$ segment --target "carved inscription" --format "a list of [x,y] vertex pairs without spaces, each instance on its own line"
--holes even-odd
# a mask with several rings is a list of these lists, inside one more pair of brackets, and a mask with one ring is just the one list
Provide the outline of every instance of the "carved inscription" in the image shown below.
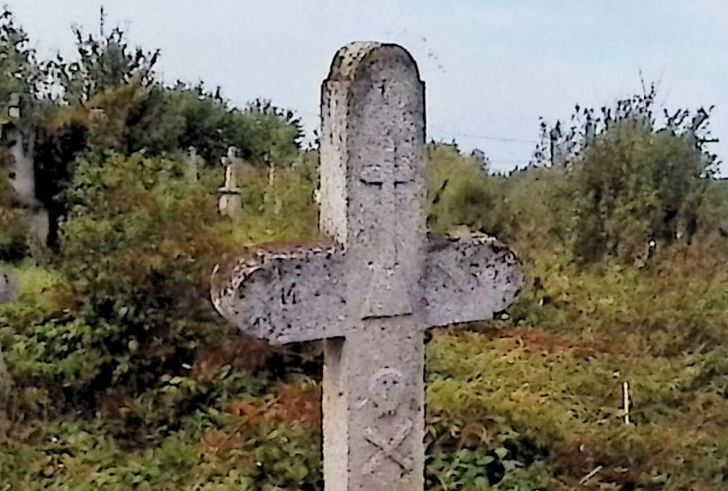
[[369,395],[368,401],[372,403],[380,420],[386,418],[395,420],[396,433],[390,439],[377,429],[370,426],[365,429],[367,441],[377,448],[377,452],[372,456],[367,465],[366,472],[371,475],[379,468],[384,460],[388,459],[395,463],[405,471],[409,472],[413,470],[414,463],[412,458],[403,454],[398,450],[413,430],[413,421],[408,417],[398,417],[399,408],[405,402],[404,377],[399,370],[392,368],[382,368],[371,377],[368,389]]
[[366,439],[371,443],[378,448],[378,452],[371,458],[367,465],[366,473],[373,474],[386,457],[395,463],[405,471],[410,472],[413,470],[413,460],[411,457],[402,455],[398,449],[410,434],[413,428],[413,421],[406,417],[398,427],[398,431],[393,439],[388,440],[371,428],[366,428]]

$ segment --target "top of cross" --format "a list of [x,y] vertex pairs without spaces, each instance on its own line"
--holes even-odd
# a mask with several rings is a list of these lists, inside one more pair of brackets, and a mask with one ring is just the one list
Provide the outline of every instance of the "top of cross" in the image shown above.
[[350,43],[341,48],[336,54],[331,65],[327,81],[351,81],[362,77],[361,71],[366,69],[372,57],[398,57],[400,63],[406,60],[406,64],[410,66],[414,71],[415,77],[419,80],[420,77],[417,65],[410,53],[399,45],[386,43],[363,41],[359,41]]

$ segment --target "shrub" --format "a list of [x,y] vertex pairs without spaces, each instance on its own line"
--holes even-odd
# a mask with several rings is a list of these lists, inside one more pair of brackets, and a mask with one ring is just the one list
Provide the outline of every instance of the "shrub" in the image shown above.
[[644,260],[649,253],[648,242],[670,244],[681,239],[690,242],[696,234],[716,232],[707,228],[709,221],[701,218],[701,214],[712,214],[706,207],[710,201],[707,192],[717,167],[717,156],[710,151],[708,146],[711,141],[709,127],[710,110],[700,109],[693,114],[684,109],[672,113],[664,108],[664,119],[656,116],[656,90],[654,86],[640,95],[618,101],[614,107],[603,107],[600,112],[576,106],[570,130],[564,133],[559,122],[551,129],[542,121],[542,143],[535,151],[536,161],[568,172],[574,219],[570,243],[574,257],[583,262],[595,262],[604,257],[615,257],[625,261]]

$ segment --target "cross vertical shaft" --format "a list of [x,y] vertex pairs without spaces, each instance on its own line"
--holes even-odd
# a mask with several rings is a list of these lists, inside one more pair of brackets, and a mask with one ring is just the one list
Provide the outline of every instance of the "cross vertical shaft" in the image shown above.
[[[339,53],[350,60],[337,60],[323,89],[321,168],[322,203],[321,228],[344,243],[349,327],[345,340],[328,343],[325,358],[324,381],[324,475],[327,491],[379,490],[416,491],[423,490],[423,456],[424,408],[422,320],[412,306],[421,269],[424,238],[424,180],[421,172],[424,140],[424,91],[414,60],[398,46],[352,45]],[[343,189],[347,214],[326,205],[336,203]],[[359,68],[347,78],[335,76],[343,73],[350,61]],[[355,132],[341,134],[342,129],[356,128]],[[400,159],[400,151],[409,155]]]

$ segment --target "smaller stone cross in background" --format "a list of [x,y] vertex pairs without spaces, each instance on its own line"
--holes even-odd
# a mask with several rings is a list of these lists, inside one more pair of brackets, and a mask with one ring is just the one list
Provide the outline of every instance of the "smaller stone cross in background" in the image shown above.
[[236,171],[238,166],[237,147],[229,147],[227,156],[222,159],[225,170],[225,181],[223,186],[219,190],[220,195],[219,200],[218,207],[220,214],[224,216],[235,217],[241,212],[242,204],[241,189],[237,187],[236,178]]
[[192,146],[188,150],[188,156],[186,160],[185,175],[186,180],[191,183],[197,182],[199,178],[199,168],[204,162],[202,158],[198,155],[196,147]]
[[18,295],[17,281],[10,273],[0,270],[0,304],[12,302],[16,300]]

